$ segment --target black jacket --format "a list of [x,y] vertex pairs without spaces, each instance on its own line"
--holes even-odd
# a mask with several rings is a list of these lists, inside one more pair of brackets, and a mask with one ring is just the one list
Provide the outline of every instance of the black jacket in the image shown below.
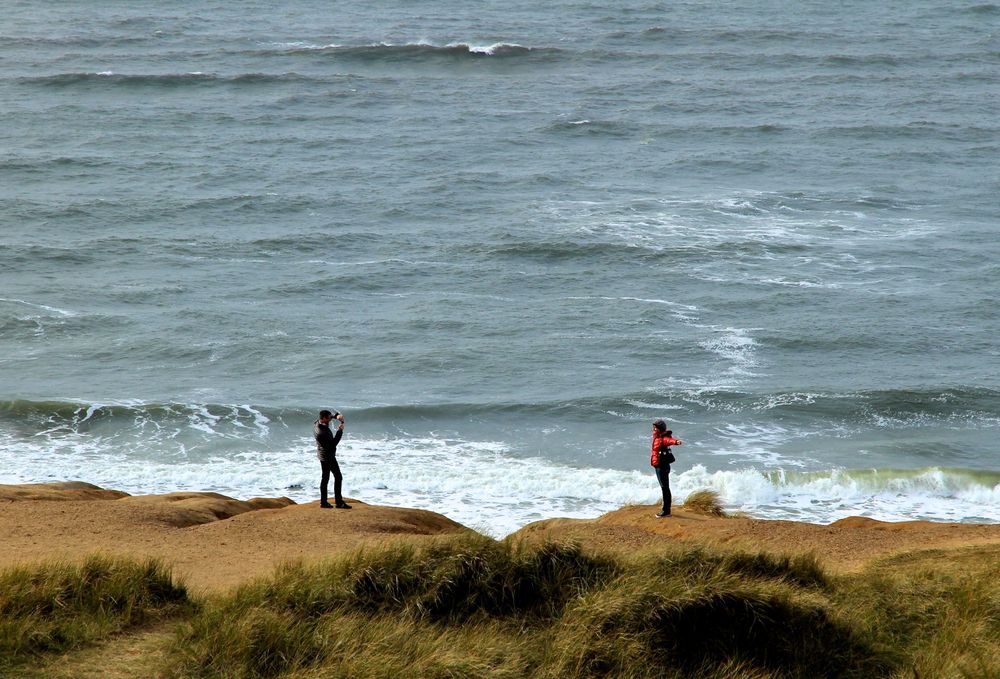
[[314,424],[314,435],[317,445],[317,457],[322,461],[330,461],[334,459],[336,454],[337,446],[343,435],[343,430],[338,428],[335,434],[333,433],[328,425],[322,423],[317,420]]

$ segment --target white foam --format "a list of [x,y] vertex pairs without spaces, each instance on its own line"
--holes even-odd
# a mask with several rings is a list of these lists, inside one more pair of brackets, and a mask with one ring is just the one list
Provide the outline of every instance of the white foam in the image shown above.
[[0,298],[0,302],[6,302],[25,306],[50,312],[65,317],[71,317],[80,315],[76,312],[55,307],[37,303],[29,302],[25,300],[9,298]]
[[672,316],[681,322],[690,323],[698,319],[699,307],[669,300],[652,298],[641,298],[625,296],[618,297],[606,296],[568,296],[563,299],[575,301],[626,302],[637,302],[643,304],[649,304],[668,307]]
[[[461,440],[431,436],[408,438],[347,438],[337,454],[345,474],[344,494],[370,503],[430,509],[490,535],[503,536],[534,520],[555,517],[592,518],[627,504],[656,504],[660,491],[643,455],[632,470],[567,465],[536,457],[517,457],[499,442]],[[202,425],[218,420],[216,414],[180,409],[177,421],[157,422],[158,451],[152,454],[136,432],[103,434],[62,426],[28,438],[0,430],[0,483],[35,483],[78,479],[136,494],[189,490],[213,491],[236,497],[287,496],[300,503],[317,500],[319,472],[311,438],[304,437],[282,449],[268,449],[269,419],[249,406],[234,406],[234,415],[245,422],[238,437],[227,431],[205,434]],[[745,469],[709,469],[712,453],[698,451],[705,463],[688,467],[683,456],[673,471],[672,484],[678,504],[691,492],[707,488],[718,492],[727,508],[760,517],[827,523],[854,514],[885,520],[922,519],[1000,521],[1000,483],[990,486],[992,477],[954,470],[931,469],[914,472],[807,472],[769,451],[769,443],[788,436],[779,428],[726,431],[736,443],[731,450],[719,451],[729,464],[734,456],[748,460]],[[206,455],[203,446],[238,438],[241,445]],[[186,438],[178,437],[184,426],[203,433],[205,443]],[[81,405],[80,422],[92,420],[96,411]],[[151,423],[136,420],[138,432]]]
[[[670,249],[713,255],[685,259],[685,274],[701,281],[834,290],[851,287],[872,286],[895,266],[891,263],[871,261],[869,255],[872,243],[903,238],[922,237],[938,228],[928,221],[908,219],[870,220],[855,211],[819,210],[802,203],[820,203],[825,199],[797,196],[790,200],[780,194],[754,191],[737,191],[729,195],[673,200],[642,201],[637,204],[611,201],[600,204],[558,201],[547,204],[552,224],[607,240],[654,251]],[[836,239],[838,254],[815,259],[801,254],[816,247],[826,248]],[[713,256],[719,248],[739,248],[736,264],[731,258]]]
[[655,411],[668,410],[685,410],[685,406],[669,403],[657,403],[632,399],[627,399],[625,402],[630,405],[640,408],[650,409]]
[[748,334],[752,331],[748,329],[727,327],[723,328],[706,326],[716,335],[699,343],[703,349],[717,355],[731,364],[726,371],[726,374],[743,377],[750,377],[755,375],[752,369],[758,365],[755,353],[757,345],[755,340]]
[[340,48],[342,45],[332,43],[330,44],[319,44],[300,41],[293,41],[291,42],[280,42],[262,43],[263,46],[272,47],[289,50],[322,50]]
[[466,47],[470,53],[475,53],[489,55],[495,55],[496,51],[505,48],[523,48],[523,46],[515,43],[498,42],[487,46],[480,46],[464,43],[450,43],[445,46],[449,48],[458,47]]
[[803,520],[818,523],[829,523],[855,514],[886,521],[922,519],[950,521],[970,520],[1000,523],[1000,484],[979,478],[973,473],[933,468],[914,472],[895,471],[873,472],[839,470],[817,473],[797,473],[775,472],[767,474],[752,469],[708,472],[704,466],[698,464],[677,477],[681,492],[701,487],[718,491],[728,507],[762,517]]
[[797,434],[779,425],[756,425],[752,424],[740,425],[728,424],[717,428],[721,441],[727,441],[728,445],[720,445],[707,452],[699,450],[698,455],[709,455],[726,459],[730,464],[734,460],[743,460],[747,465],[762,466],[771,469],[786,467],[804,468],[813,461],[805,458],[789,458],[775,450]]
[[804,392],[791,392],[782,394],[774,394],[766,395],[764,401],[754,406],[753,410],[760,411],[765,411],[770,409],[792,405],[809,405],[815,403],[817,398],[822,398],[819,394]]

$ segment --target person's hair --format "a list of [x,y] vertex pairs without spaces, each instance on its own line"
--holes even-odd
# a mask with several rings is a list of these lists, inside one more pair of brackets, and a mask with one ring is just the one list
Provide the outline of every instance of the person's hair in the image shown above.
[[666,430],[665,434],[669,437],[672,437],[673,435],[673,434],[672,430]]
[[319,416],[320,418],[327,417],[332,417],[333,413],[329,410],[324,410],[319,411]]
[[661,433],[666,430],[666,425],[665,421],[661,419],[658,419],[653,422],[653,426]]

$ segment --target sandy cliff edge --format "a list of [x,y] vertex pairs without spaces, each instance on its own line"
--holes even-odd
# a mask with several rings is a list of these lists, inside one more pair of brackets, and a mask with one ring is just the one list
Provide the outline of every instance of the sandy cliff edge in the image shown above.
[[926,521],[885,522],[863,517],[849,517],[828,525],[782,520],[766,520],[743,516],[712,517],[679,508],[669,518],[656,518],[654,506],[628,506],[591,520],[552,519],[531,523],[512,535],[529,540],[580,540],[593,547],[636,552],[667,542],[793,555],[815,553],[826,568],[836,572],[857,570],[873,560],[907,552],[937,549],[953,549],[985,545],[1000,545],[1000,524],[943,523]]
[[[245,501],[210,492],[179,492],[156,495],[134,496],[80,482],[0,486],[0,568],[52,558],[79,558],[96,552],[136,558],[159,557],[195,590],[222,590],[271,572],[280,562],[296,559],[313,560],[339,555],[361,545],[396,539],[419,541],[470,530],[444,516],[424,510],[371,505],[351,499],[352,510],[320,509],[316,502],[299,505],[286,498],[257,498]],[[827,568],[840,572],[858,569],[874,559],[918,550],[951,549],[984,545],[1000,545],[1000,525],[916,521],[890,523],[854,516],[829,525],[737,517],[710,517],[679,508],[671,518],[656,519],[654,507],[628,506],[594,519],[551,519],[528,524],[510,537],[531,541],[547,539],[580,541],[587,548],[634,552],[682,543],[785,554],[815,553]]]
[[423,510],[370,505],[351,499],[352,510],[320,509],[317,502],[299,505],[286,498],[256,498],[246,502],[209,492],[181,492],[156,495],[134,496],[77,482],[73,483],[12,486],[0,484],[0,568],[47,559],[78,558],[95,553],[137,558],[156,557],[168,564],[194,589],[220,590],[271,572],[280,562],[298,559],[311,560],[335,556],[363,544],[394,538],[418,540],[431,536],[462,532],[468,529],[441,515]]

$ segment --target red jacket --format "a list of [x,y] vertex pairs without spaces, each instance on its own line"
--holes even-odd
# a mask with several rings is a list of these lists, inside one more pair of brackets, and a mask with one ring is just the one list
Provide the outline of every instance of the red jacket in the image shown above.
[[681,445],[682,441],[678,439],[672,438],[663,433],[657,432],[653,434],[651,450],[651,467],[659,467],[659,460],[661,451],[665,452],[666,447],[673,445]]

